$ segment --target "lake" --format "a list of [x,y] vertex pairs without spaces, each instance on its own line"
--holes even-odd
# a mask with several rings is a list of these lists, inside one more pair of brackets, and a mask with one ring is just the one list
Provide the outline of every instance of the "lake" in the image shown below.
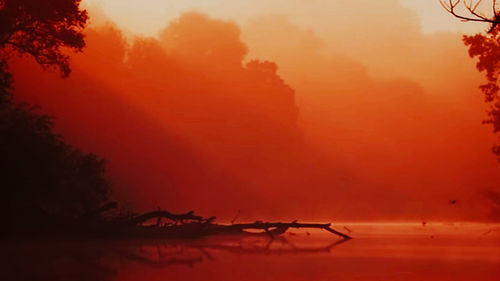
[[500,280],[500,224],[460,223],[401,223],[336,223],[333,228],[351,234],[355,238],[344,242],[330,233],[319,231],[292,230],[280,237],[273,240],[266,236],[250,237],[214,237],[197,240],[179,241],[89,241],[82,242],[66,241],[18,241],[4,242],[2,258],[4,280],[114,280],[121,281],[144,280],[218,280],[364,280],[458,280],[479,281]]

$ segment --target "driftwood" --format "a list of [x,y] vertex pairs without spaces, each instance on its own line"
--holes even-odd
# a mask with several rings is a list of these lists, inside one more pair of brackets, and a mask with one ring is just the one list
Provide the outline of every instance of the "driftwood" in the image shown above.
[[[234,224],[234,218],[231,224],[225,224],[215,223],[215,217],[204,217],[197,215],[192,211],[185,213],[175,214],[165,210],[159,210],[137,215],[123,214],[103,216],[103,213],[117,208],[117,202],[111,202],[77,217],[68,217],[48,216],[45,220],[42,227],[18,229],[11,231],[18,237],[32,237],[35,232],[38,237],[88,239],[172,239],[199,238],[212,235],[268,235],[272,239],[284,233],[291,228],[304,229],[302,228],[323,229],[346,240],[351,238],[350,236],[331,228],[331,224],[287,222],[266,222],[258,221],[251,223],[244,223]],[[259,234],[250,230],[262,230]],[[162,224],[162,219],[169,220]]]
[[[333,229],[330,224],[287,222],[266,222],[258,221],[251,223],[241,223],[235,224],[233,219],[232,224],[225,224],[215,223],[215,217],[204,217],[197,215],[192,211],[185,213],[177,214],[164,210],[159,210],[136,215],[105,217],[101,214],[118,207],[114,201],[74,219],[66,218],[56,218],[48,222],[44,229],[37,229],[40,236],[55,237],[93,238],[116,239],[168,239],[199,238],[212,235],[267,235],[272,239],[284,233],[291,228],[304,229],[304,228],[325,230],[346,240],[352,238],[348,235]],[[162,224],[162,219],[169,220]],[[257,234],[254,230],[261,230]]]
[[[195,215],[193,211],[183,214],[175,214],[162,210],[150,212],[130,218],[118,224],[122,227],[119,231],[123,232],[124,236],[129,236],[133,238],[186,238],[201,237],[211,235],[235,234],[238,235],[267,235],[273,238],[284,233],[290,228],[297,228],[322,229],[334,234],[344,239],[352,239],[349,235],[338,231],[332,228],[330,223],[326,224],[308,223],[299,223],[295,221],[289,223],[281,222],[267,222],[257,221],[253,223],[229,224],[220,224],[214,223],[215,217],[205,218],[201,216]],[[159,224],[162,218],[168,219],[174,222],[173,224]],[[148,225],[143,225],[146,221],[156,219],[156,224]],[[248,231],[251,230],[264,230],[260,233],[253,233]]]
[[242,231],[250,229],[261,229],[265,231],[269,235],[273,238],[273,235],[277,234],[281,234],[285,232],[290,228],[300,228],[323,229],[341,237],[344,239],[353,239],[350,236],[335,230],[332,228],[330,223],[326,224],[304,223],[299,223],[296,221],[290,223],[274,222],[276,223],[262,222],[258,221],[254,223],[242,224],[233,224],[225,227],[230,229],[234,229]]

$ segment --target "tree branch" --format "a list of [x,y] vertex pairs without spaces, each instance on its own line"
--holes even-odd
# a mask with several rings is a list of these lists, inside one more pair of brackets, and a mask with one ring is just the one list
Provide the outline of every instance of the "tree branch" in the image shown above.
[[[496,7],[497,1],[495,0],[492,1],[492,10],[493,16],[489,17],[476,11],[482,2],[482,0],[478,0],[477,3],[471,0],[468,4],[465,0],[455,0],[457,1],[450,0],[446,1],[444,0],[440,0],[440,4],[444,9],[455,17],[460,19],[464,21],[485,22],[491,24],[492,26],[488,32],[491,33],[496,26],[500,23],[500,19],[498,15]],[[458,7],[461,2],[467,11],[468,11],[469,15],[460,14],[456,12],[456,8]]]

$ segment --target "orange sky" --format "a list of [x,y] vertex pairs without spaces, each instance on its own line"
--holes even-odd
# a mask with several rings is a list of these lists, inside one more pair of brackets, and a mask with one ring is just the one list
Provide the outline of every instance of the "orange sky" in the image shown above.
[[360,20],[368,22],[373,18],[362,19],[368,10],[377,10],[386,3],[393,5],[401,4],[419,17],[422,31],[426,33],[449,30],[465,32],[474,32],[483,29],[482,25],[472,23],[465,25],[447,15],[439,4],[439,0],[390,0],[378,1],[375,5],[368,3],[373,1],[313,0],[273,0],[269,1],[259,0],[236,0],[232,1],[220,0],[213,0],[209,1],[201,0],[144,0],[140,1],[136,0],[85,0],[84,4],[90,7],[98,6],[116,23],[133,33],[153,36],[157,34],[162,26],[183,12],[194,10],[200,11],[216,17],[244,22],[256,16],[275,14],[286,14],[293,18],[294,22],[305,26],[304,27],[317,25],[318,22],[330,21],[332,15],[337,17],[338,9],[343,6],[343,2],[352,7],[345,10],[347,15],[351,18],[359,16],[356,21]]
[[[106,157],[117,197],[130,202],[140,210],[160,207],[176,211],[192,210],[229,220],[240,209],[244,218],[335,220],[483,220],[489,217],[492,204],[483,194],[485,190],[498,188],[499,166],[490,149],[496,139],[488,126],[482,124],[486,108],[477,87],[482,80],[460,39],[461,33],[446,31],[478,28],[451,19],[431,1],[348,1],[220,1],[107,1],[98,8],[90,4],[92,25],[87,31],[88,47],[84,53],[72,56],[73,75],[63,82],[56,73],[45,73],[30,60],[18,60],[12,65],[18,99],[41,105],[44,111],[57,116],[56,127],[72,143]],[[196,7],[198,12],[180,13]],[[449,200],[456,200],[460,203],[451,207]],[[104,24],[106,18],[117,23]]]

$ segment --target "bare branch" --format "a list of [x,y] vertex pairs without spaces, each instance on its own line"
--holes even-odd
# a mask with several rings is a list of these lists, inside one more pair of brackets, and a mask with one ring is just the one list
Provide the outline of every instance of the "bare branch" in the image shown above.
[[[475,11],[482,1],[483,0],[479,0],[475,5],[474,7],[474,11]],[[471,7],[472,5],[472,0],[471,2]]]
[[471,0],[468,6],[465,1],[464,4],[464,5],[469,12],[473,15],[480,19],[484,20],[485,21],[491,21],[485,15],[479,14],[476,10],[478,6],[482,1],[483,0],[479,0],[473,7],[473,1]]
[[[491,26],[488,33],[491,33],[500,22],[500,17],[497,11],[497,0],[492,0],[492,15],[488,16],[483,13],[479,12],[478,10],[483,0],[480,0],[467,2],[467,0],[440,0],[441,6],[448,12],[457,18],[463,21],[485,22],[491,24]],[[462,3],[465,10],[467,10],[466,14],[461,14],[457,12],[457,7]]]

